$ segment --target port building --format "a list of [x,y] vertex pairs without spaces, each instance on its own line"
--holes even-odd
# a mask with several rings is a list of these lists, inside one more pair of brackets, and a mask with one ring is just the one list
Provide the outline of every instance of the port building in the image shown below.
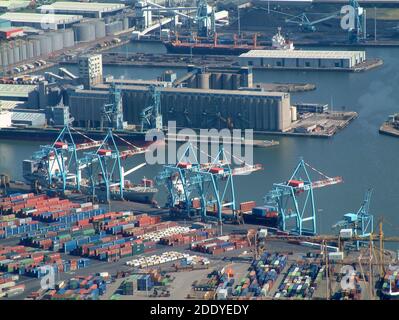
[[366,60],[366,55],[365,51],[328,51],[306,50],[251,50],[248,52],[244,53],[239,56],[239,62],[242,66],[265,67],[298,68],[352,68]]
[[43,13],[49,12],[57,14],[81,15],[85,17],[97,18],[101,18],[112,15],[122,12],[125,7],[125,4],[115,3],[109,3],[87,2],[79,2],[61,1],[48,5],[43,5],[38,8],[39,11]]
[[102,65],[102,54],[96,54],[94,55],[84,55],[79,57],[78,61],[78,65],[79,77],[82,81],[85,89],[90,89],[94,85],[102,83],[103,76]]
[[[205,128],[214,128],[219,129],[227,127],[229,122],[236,128],[243,129],[248,127],[260,132],[271,131],[285,131],[291,127],[292,111],[289,93],[239,90],[207,90],[192,88],[168,88],[159,88],[161,95],[161,110],[165,126],[168,121],[176,121],[177,127]],[[109,102],[109,85],[105,84],[96,85],[94,90],[76,90],[69,93],[68,98],[71,116],[75,119],[74,125],[82,127],[98,127],[101,120],[101,114],[104,104]],[[123,118],[131,125],[141,125],[140,115],[143,109],[151,103],[149,87],[121,85],[117,86],[122,92]]]
[[83,15],[73,15],[51,14],[34,13],[16,12],[7,12],[0,16],[1,19],[9,20],[12,26],[18,27],[21,26],[26,26],[38,29],[49,30],[54,30],[63,29],[69,27],[83,19]]

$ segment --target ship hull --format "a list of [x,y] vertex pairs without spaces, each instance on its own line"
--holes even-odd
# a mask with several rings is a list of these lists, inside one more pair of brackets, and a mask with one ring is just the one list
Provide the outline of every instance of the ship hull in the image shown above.
[[152,203],[157,192],[155,191],[132,191],[128,190],[130,191],[124,191],[124,199],[128,201],[138,202],[143,203]]
[[[61,129],[34,129],[28,128],[24,129],[16,128],[2,128],[0,131],[0,140],[38,141],[47,142],[52,142],[56,140],[59,134]],[[106,131],[92,130],[82,131],[81,131],[84,135],[72,131],[72,136],[76,144],[77,143],[81,143],[91,141],[84,136],[86,136],[94,140],[102,140],[106,135]],[[122,131],[120,132],[115,132],[121,137],[130,143],[134,143],[138,146],[144,146],[150,143],[145,140],[145,134],[138,132],[132,132]],[[117,144],[121,139],[116,139]]]
[[261,225],[274,228],[278,228],[279,223],[279,219],[277,217],[269,218],[257,216],[253,214],[249,213],[247,214],[243,214],[244,223],[251,224]]
[[[240,55],[256,48],[252,47],[246,47],[248,48],[229,46],[223,46],[225,47],[211,45],[207,46],[200,46],[193,44],[192,46],[184,45],[178,45],[170,43],[164,43],[168,53],[175,54],[183,54],[206,55]],[[264,48],[257,47],[257,49],[262,49]]]

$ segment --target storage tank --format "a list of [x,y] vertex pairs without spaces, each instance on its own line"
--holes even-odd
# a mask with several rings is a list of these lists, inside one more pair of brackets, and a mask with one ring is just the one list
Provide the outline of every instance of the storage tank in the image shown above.
[[48,34],[52,44],[52,51],[57,51],[62,50],[64,46],[63,43],[63,37],[62,33],[58,32],[52,32]]
[[21,41],[23,42],[20,42],[20,57],[21,61],[23,61],[27,59],[27,43],[25,41]]
[[14,63],[19,63],[17,62],[21,61],[20,56],[20,48],[18,44],[19,43],[14,42],[10,45],[12,46],[13,55],[13,59]]
[[30,59],[34,57],[34,48],[33,41],[29,40],[27,41],[26,42],[26,47],[27,55],[27,59]]
[[72,29],[66,29],[58,31],[61,33],[61,34],[63,38],[63,47],[66,48],[74,46],[75,42],[74,41],[74,33]]
[[106,36],[105,26],[105,22],[101,20],[97,20],[99,21],[94,22],[95,31],[95,35],[96,39],[102,38]]
[[2,66],[4,66],[4,67],[8,65],[9,64],[8,61],[7,48],[5,47],[1,47],[0,52],[2,62]]
[[7,47],[7,51],[8,65],[10,65],[14,64],[14,56],[13,49],[11,47]]
[[33,57],[39,57],[41,54],[41,48],[40,39],[38,38],[31,38],[31,41],[33,45]]
[[201,89],[209,89],[210,75],[209,73],[200,73],[202,74],[198,74],[197,87]]
[[53,52],[52,45],[52,38],[46,35],[40,35],[38,38],[40,42],[40,49],[41,55],[48,55]]
[[220,73],[212,73],[211,78],[211,89],[221,89],[222,87],[222,74]]
[[125,30],[129,28],[129,20],[126,16],[125,19],[124,17],[122,21],[123,29],[124,30]]
[[75,38],[75,42],[87,42],[94,41],[95,39],[95,29],[94,24],[90,23],[79,23],[73,25],[74,34]]
[[116,21],[105,25],[106,35],[112,35],[118,32],[122,31],[123,26],[121,21]]
[[222,89],[227,90],[231,90],[232,88],[231,81],[232,83],[232,75],[227,73],[226,73],[222,75],[222,85],[223,85]]
[[291,122],[297,121],[297,108],[295,106],[291,106],[290,110],[291,112]]
[[232,88],[233,90],[237,90],[240,86],[240,80],[241,76],[238,74],[233,74],[232,77]]

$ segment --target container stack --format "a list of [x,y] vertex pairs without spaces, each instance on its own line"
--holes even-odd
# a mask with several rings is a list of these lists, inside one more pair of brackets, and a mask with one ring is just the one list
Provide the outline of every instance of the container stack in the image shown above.
[[69,280],[69,281],[58,286],[56,290],[48,290],[42,299],[49,300],[96,300],[102,295],[106,292],[106,283],[105,279],[101,276],[95,276],[91,275],[86,277],[76,277]]
[[317,286],[317,277],[324,272],[324,266],[322,269],[319,265],[312,263],[307,263],[301,264],[295,263],[290,266],[286,276],[280,285],[278,291],[275,295],[276,298],[285,297],[285,298],[304,299],[310,299],[312,296]]
[[9,273],[0,273],[0,298],[3,297],[12,297],[16,295],[18,295],[24,292],[25,286],[24,284],[17,284],[18,279],[19,281],[19,276],[17,275],[13,275]]
[[206,253],[214,255],[221,254],[225,252],[231,251],[243,248],[249,246],[245,235],[232,235],[230,236],[225,236],[204,240],[199,242],[195,242],[191,244],[190,249],[196,251]]
[[160,244],[171,246],[178,246],[190,244],[194,242],[198,242],[215,236],[216,232],[215,229],[197,229],[193,230],[191,229],[187,232],[181,233],[167,236],[163,236],[160,240]]
[[267,296],[274,285],[278,276],[285,268],[287,261],[287,255],[275,253],[271,254],[265,251],[259,260],[254,260],[251,265],[250,270],[246,278],[241,279],[240,283],[235,288],[234,295],[241,297],[258,297]]
[[72,271],[86,267],[90,264],[90,259],[74,259],[68,260],[62,259],[60,253],[50,252],[22,246],[5,246],[0,248],[2,259],[0,262],[0,271],[5,272],[39,278],[48,273],[48,269],[43,266],[51,266],[55,273]]

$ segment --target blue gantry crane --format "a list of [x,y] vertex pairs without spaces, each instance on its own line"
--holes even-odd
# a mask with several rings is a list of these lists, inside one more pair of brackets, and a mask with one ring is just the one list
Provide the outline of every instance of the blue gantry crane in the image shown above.
[[199,163],[196,155],[198,151],[189,141],[176,164],[170,165],[165,165],[163,169],[158,175],[156,180],[159,185],[164,185],[168,192],[168,198],[165,206],[171,209],[171,213],[180,214],[188,218],[199,216],[203,221],[212,220],[217,220],[219,224],[226,220],[236,220],[237,208],[234,180],[233,176],[238,175],[247,174],[261,169],[261,165],[253,165],[242,162],[240,166],[233,168],[229,156],[230,155],[221,145],[217,154],[214,158],[207,156],[212,161],[205,163]]
[[78,152],[99,146],[101,142],[93,140],[86,136],[75,130],[76,134],[82,135],[87,142],[76,144],[71,130],[73,130],[67,123],[63,128],[52,145],[43,145],[40,150],[34,153],[31,160],[24,160],[36,162],[38,166],[42,167],[43,171],[32,173],[24,174],[25,178],[32,181],[36,180],[41,184],[50,189],[58,190],[64,194],[67,189],[71,190],[80,191],[81,185],[81,172],[79,169],[79,164],[80,158]]
[[144,132],[148,130],[153,129],[162,130],[163,123],[162,119],[161,108],[160,91],[156,86],[152,85],[149,88],[151,98],[151,102],[148,106],[144,107],[140,114],[141,126],[141,131]]
[[105,127],[120,130],[124,129],[123,113],[122,104],[121,92],[114,83],[111,83],[109,92],[110,94],[110,102],[104,105],[102,110],[101,117],[101,128],[103,128],[105,122]]
[[[312,167],[301,158],[299,162],[290,178],[286,182],[273,184],[273,189],[266,194],[265,199],[265,206],[274,212],[278,212],[279,229],[300,235],[314,235],[317,233],[316,218],[316,210],[313,190],[319,188],[343,182],[341,177],[329,177]],[[311,178],[310,171],[317,173],[323,179],[314,181]],[[288,229],[293,226],[293,229]]]
[[[333,229],[339,229],[340,233],[343,231],[343,237],[345,237],[345,232],[349,232],[357,236],[364,238],[367,243],[368,239],[367,239],[374,231],[374,218],[372,214],[370,214],[370,203],[373,190],[369,188],[364,195],[364,199],[362,204],[356,213],[349,213],[345,214],[342,220],[333,225]],[[361,241],[356,241],[354,245],[358,251],[363,242]]]
[[[329,20],[344,17],[340,10],[335,12],[329,13],[309,13],[303,12],[298,15],[294,15],[279,11],[268,8],[258,7],[253,8],[258,9],[264,10],[269,12],[267,13],[273,13],[281,15],[286,16],[285,23],[291,23],[296,24],[305,31],[313,32],[317,31],[317,25],[321,23]],[[349,0],[348,4],[353,10],[348,14],[353,14],[350,21],[353,21],[353,27],[348,28],[349,40],[352,42],[359,42],[363,39],[366,39],[366,10],[360,6],[358,0]],[[309,18],[311,14],[320,16],[320,18]]]
[[[109,203],[112,198],[123,200],[125,182],[124,177],[143,165],[141,165],[125,172],[121,160],[134,155],[144,153],[147,149],[137,147],[133,145],[113,132],[110,128],[107,134],[95,152],[87,152],[84,157],[79,160],[79,169],[81,170],[85,169],[89,180],[90,192],[93,197],[96,196],[105,202]],[[124,143],[128,144],[131,148],[123,151],[119,150],[115,138],[121,139]]]

